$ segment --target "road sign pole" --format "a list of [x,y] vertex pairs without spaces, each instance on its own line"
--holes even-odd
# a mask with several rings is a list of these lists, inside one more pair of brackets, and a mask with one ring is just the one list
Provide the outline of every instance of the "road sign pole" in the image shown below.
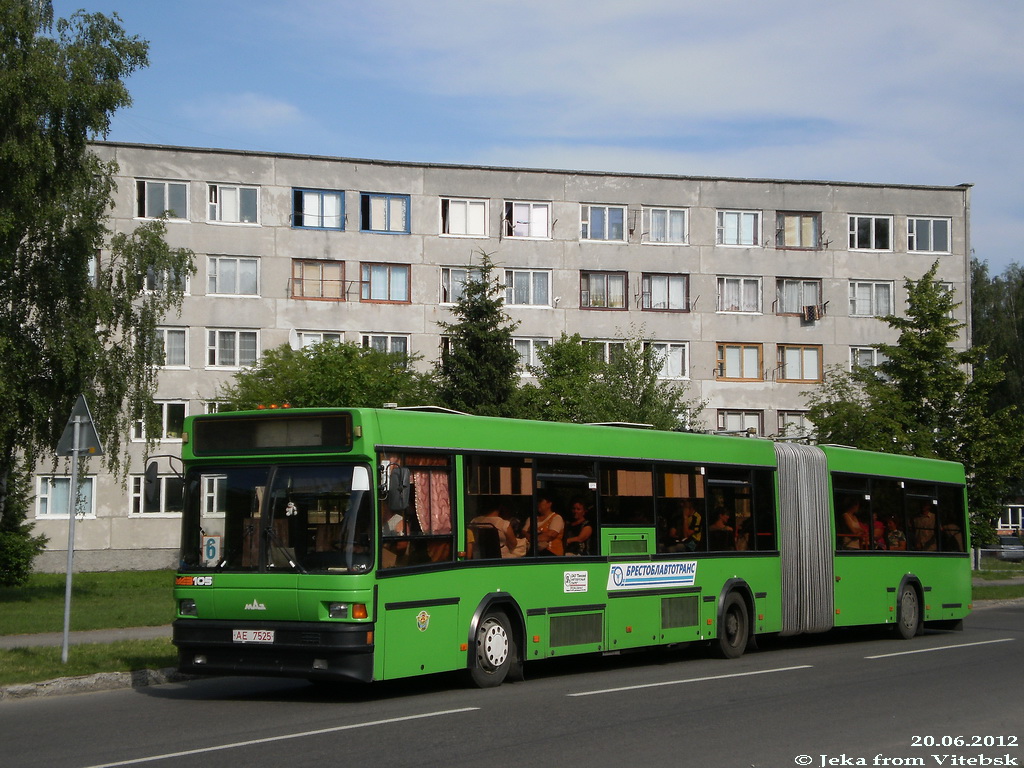
[[78,460],[81,436],[81,418],[73,415],[73,442],[71,454],[71,473],[69,487],[68,514],[69,522],[64,614],[62,654],[62,663],[66,664],[68,659],[72,587],[75,523],[77,501],[79,493]]

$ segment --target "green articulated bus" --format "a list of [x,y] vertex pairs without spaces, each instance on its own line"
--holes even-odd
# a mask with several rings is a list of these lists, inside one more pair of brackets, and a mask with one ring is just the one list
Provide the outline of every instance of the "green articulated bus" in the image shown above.
[[563,424],[479,417],[419,409],[274,409],[189,417],[184,438],[185,511],[173,633],[182,672],[286,676],[320,680],[376,681],[461,669],[482,688],[521,677],[525,661],[703,641],[725,657],[739,657],[757,635],[823,632],[838,627],[887,624],[906,639],[931,626],[958,628],[968,612],[971,586],[964,471],[959,464],[827,446],[811,446],[742,437],[653,431],[632,426]]

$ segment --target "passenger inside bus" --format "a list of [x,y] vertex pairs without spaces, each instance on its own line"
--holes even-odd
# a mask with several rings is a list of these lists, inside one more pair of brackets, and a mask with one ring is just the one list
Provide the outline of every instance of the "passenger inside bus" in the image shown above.
[[593,533],[593,528],[589,520],[589,515],[586,503],[578,498],[573,501],[570,511],[570,519],[565,529],[564,547],[566,555],[590,555],[590,540]]
[[[537,495],[536,534],[536,555],[543,556],[560,556],[564,554],[563,540],[565,525],[564,520],[555,508],[553,499],[550,495],[542,493]],[[529,537],[531,529],[531,522],[528,518],[523,527],[523,534]]]
[[886,533],[885,537],[886,547],[892,551],[905,551],[907,547],[907,541],[905,533],[901,530],[895,516],[890,516],[886,521]]
[[709,528],[709,546],[714,551],[726,551],[735,550],[735,532],[732,523],[732,516],[729,510],[723,506],[716,506],[713,517],[713,521]]
[[844,500],[840,515],[841,530],[836,534],[839,540],[837,543],[840,549],[855,550],[868,549],[870,540],[867,524],[862,517],[860,509],[860,499],[855,496],[849,496]]

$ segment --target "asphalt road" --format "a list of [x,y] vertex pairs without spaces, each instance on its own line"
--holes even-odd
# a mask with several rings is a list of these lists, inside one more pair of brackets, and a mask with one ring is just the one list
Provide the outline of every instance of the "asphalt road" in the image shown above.
[[732,662],[708,658],[700,648],[527,665],[527,681],[489,690],[466,689],[459,677],[445,676],[326,690],[300,681],[241,678],[204,679],[137,689],[0,702],[0,764],[5,767],[88,768],[143,765],[157,768],[355,766],[615,766],[721,766],[726,768],[852,765],[1024,765],[1024,606],[1017,604],[984,606],[969,618],[964,633],[930,632],[907,643],[867,631],[762,642],[762,649]]

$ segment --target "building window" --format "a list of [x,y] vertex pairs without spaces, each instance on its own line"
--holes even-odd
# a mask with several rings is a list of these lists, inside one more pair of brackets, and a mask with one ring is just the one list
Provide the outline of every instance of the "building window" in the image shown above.
[[908,218],[908,251],[918,252],[950,253],[950,219]]
[[626,242],[625,222],[626,216],[626,207],[620,206],[581,205],[581,239],[595,241],[605,241]]
[[292,298],[345,301],[345,287],[344,282],[345,266],[343,261],[303,260],[294,259],[292,263]]
[[222,256],[209,256],[208,261],[208,283],[207,294],[254,296],[258,296],[258,274],[259,260],[255,258],[229,257]]
[[592,339],[586,341],[587,348],[595,360],[608,364],[613,363],[621,357],[625,350],[625,342],[617,340],[606,340]]
[[383,353],[401,355],[406,358],[409,353],[409,337],[405,335],[363,334],[361,338],[361,343],[364,348],[372,349]]
[[867,250],[888,251],[892,250],[892,217],[885,216],[849,215],[849,250]]
[[513,338],[514,347],[519,357],[519,364],[518,368],[521,374],[526,375],[530,375],[531,370],[540,366],[541,362],[539,355],[540,351],[548,347],[551,343],[550,339],[544,338]]
[[753,343],[719,343],[717,347],[717,378],[722,379],[753,381],[759,381],[763,379],[762,368],[762,345]]
[[[182,401],[162,401],[155,403],[160,411],[160,423],[157,439],[164,441],[180,441],[182,437],[184,422],[187,412],[187,403]],[[145,424],[143,420],[137,420],[133,426],[132,437],[133,441],[143,441],[147,439],[146,435]]]
[[776,243],[776,248],[815,250],[821,247],[820,213],[812,213],[778,212],[777,216]]
[[505,205],[503,225],[504,237],[531,238],[547,239],[551,237],[551,204],[544,202],[515,202],[507,201]]
[[257,224],[259,220],[258,216],[259,204],[259,188],[240,186],[216,184],[208,184],[208,219],[212,222]]
[[822,301],[822,284],[820,279],[789,278],[778,278],[777,283],[776,314],[803,314],[805,307],[821,305]]
[[295,228],[329,229],[344,230],[344,192],[336,191],[301,189],[293,189],[293,206],[292,223]]
[[296,334],[296,344],[299,349],[311,347],[323,343],[340,343],[344,340],[342,333],[338,332],[304,331],[298,331]]
[[513,269],[506,269],[505,274],[506,292],[505,301],[506,305],[515,306],[551,306],[550,299],[550,272],[541,270]]
[[188,368],[187,353],[187,328],[157,328],[158,338],[163,350],[161,366],[167,368]]
[[410,196],[405,195],[361,193],[361,230],[368,232],[399,234],[410,234]]
[[757,313],[761,311],[761,278],[747,277],[718,277],[718,301],[717,312],[736,312]]
[[778,348],[777,369],[779,381],[811,382],[817,382],[822,380],[822,348],[817,345],[789,345],[779,344]]
[[598,272],[582,272],[581,277],[580,308],[613,309],[626,309],[627,283],[626,273]]
[[736,434],[741,433],[760,435],[764,432],[762,427],[763,417],[762,411],[746,410],[719,410],[717,414],[718,418],[718,431]]
[[365,263],[361,265],[361,300],[376,302],[401,302],[406,303],[410,301],[410,265],[405,265]]
[[441,222],[440,229],[442,235],[474,237],[487,237],[487,200],[473,199],[441,198],[440,205]]
[[[71,478],[67,476],[37,476],[36,518],[68,518],[69,495],[72,488]],[[95,477],[90,476],[83,479],[78,488],[75,510],[76,517],[81,516],[95,518]]]
[[688,302],[689,282],[689,276],[677,274],[662,274],[644,273],[642,277],[642,308],[646,310],[673,311],[689,311],[690,307]]
[[850,281],[850,315],[857,317],[882,317],[892,314],[893,301],[892,300],[893,286],[892,282],[856,281]]
[[689,379],[688,364],[688,342],[647,342],[645,346],[652,349],[657,355],[660,362],[659,378],[666,379]]
[[214,368],[238,368],[254,364],[258,358],[258,331],[229,330],[225,329],[208,329],[208,349],[207,366]]
[[158,218],[166,214],[170,220],[188,220],[188,184],[184,182],[137,180],[136,184],[137,200],[137,208],[136,215],[140,218]]
[[1024,528],[1024,506],[1016,505],[1007,505],[1003,510],[998,520],[997,527],[1001,532],[1008,531],[1018,533]]
[[739,211],[719,210],[717,214],[717,244],[731,246],[757,246],[759,241],[760,221],[760,212],[752,211]]
[[778,411],[778,425],[777,432],[780,437],[793,438],[812,438],[815,434],[813,423],[809,419],[806,412],[800,411]]
[[145,476],[135,475],[131,479],[132,484],[130,514],[135,515],[179,515],[183,510],[183,497],[184,483],[180,478],[174,475],[162,475],[157,477],[155,498],[147,498],[145,486]]
[[876,348],[865,346],[850,346],[850,370],[858,367],[865,368],[874,368],[889,359]]
[[[187,275],[183,277],[170,270],[156,270],[150,267],[146,272],[143,282],[143,289],[148,293],[163,293],[169,286],[180,291],[186,295],[189,290],[189,280]],[[95,274],[90,282],[95,286]]]
[[674,244],[679,245],[688,243],[688,214],[687,209],[658,207],[644,207],[643,212],[643,229],[641,242],[651,244]]
[[455,304],[463,298],[466,282],[471,278],[480,279],[480,273],[478,269],[470,267],[441,267],[441,304]]

